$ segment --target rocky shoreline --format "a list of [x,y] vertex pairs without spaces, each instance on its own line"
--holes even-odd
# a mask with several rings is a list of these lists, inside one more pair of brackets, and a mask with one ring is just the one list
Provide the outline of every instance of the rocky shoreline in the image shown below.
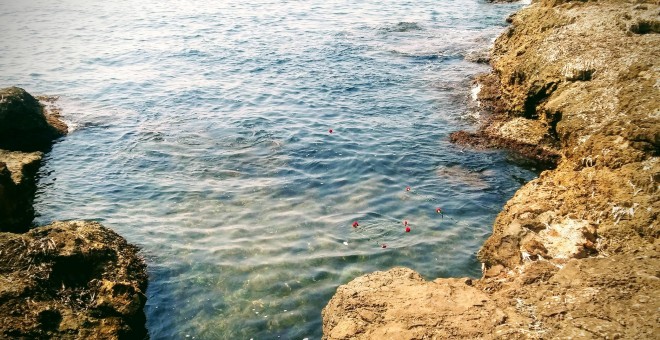
[[67,133],[67,126],[60,119],[52,97],[34,97],[22,89],[11,87],[0,89],[0,338],[131,339],[148,338],[143,308],[146,301],[147,276],[145,262],[138,254],[138,249],[128,243],[119,235],[95,222],[78,221],[54,222],[47,226],[35,227],[31,224],[34,217],[33,201],[36,190],[36,176],[44,153],[49,151],[53,142]]
[[411,269],[397,268],[360,277],[340,287],[323,311],[324,339],[419,338],[655,338],[660,331],[660,294],[660,258],[658,222],[660,171],[660,64],[660,5],[655,1],[596,1],[538,0],[506,19],[513,25],[497,39],[491,53],[492,73],[479,78],[481,107],[490,112],[477,132],[457,132],[450,137],[455,142],[485,148],[497,147],[511,149],[548,165],[548,170],[522,187],[496,217],[492,234],[478,253],[485,273],[481,279],[438,279],[427,282]]

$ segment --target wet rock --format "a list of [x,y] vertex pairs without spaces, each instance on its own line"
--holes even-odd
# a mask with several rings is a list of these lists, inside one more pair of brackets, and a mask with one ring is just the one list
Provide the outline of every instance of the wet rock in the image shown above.
[[465,55],[464,60],[472,62],[482,64],[487,64],[490,60],[490,54],[488,50],[472,50],[474,51],[470,51]]
[[[481,101],[494,112],[478,133],[483,142],[505,146],[509,143],[521,143],[555,151],[560,157],[555,170],[544,172],[538,179],[526,184],[516,193],[496,219],[492,236],[487,241],[478,256],[488,265],[502,264],[511,270],[521,264],[518,253],[501,250],[515,238],[520,240],[521,251],[531,254],[525,247],[531,239],[542,244],[547,253],[536,253],[547,258],[560,259],[581,258],[612,250],[624,252],[637,248],[650,248],[655,242],[659,232],[650,232],[649,226],[657,224],[657,215],[651,212],[658,203],[657,184],[653,176],[660,171],[657,152],[660,121],[660,97],[656,83],[660,76],[656,54],[647,46],[660,46],[660,36],[653,34],[629,35],[626,28],[616,25],[622,14],[630,24],[648,21],[660,11],[658,4],[646,1],[643,6],[615,1],[586,2],[545,0],[536,2],[512,16],[512,29],[496,40],[492,57],[493,74],[483,78]],[[531,203],[544,203],[544,212],[522,218],[516,213]]]
[[43,105],[35,98],[24,90],[18,87],[0,88],[0,149],[19,151],[43,151],[48,150],[54,140],[66,134],[67,130],[66,125],[60,121],[56,115],[50,114],[45,114]]
[[0,233],[0,251],[3,259],[0,263],[0,337],[5,338],[137,339],[145,338],[146,334],[143,309],[147,282],[146,266],[142,258],[137,255],[138,249],[126,243],[119,235],[95,222],[71,221],[67,222],[56,222],[47,226],[36,228],[24,234]]

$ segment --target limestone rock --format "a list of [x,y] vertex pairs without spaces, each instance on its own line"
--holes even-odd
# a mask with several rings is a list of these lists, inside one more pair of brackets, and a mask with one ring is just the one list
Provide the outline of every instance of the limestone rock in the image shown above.
[[[539,178],[524,185],[507,204],[496,219],[493,233],[478,255],[487,266],[501,265],[514,270],[530,253],[523,246],[531,241],[540,242],[548,252],[541,256],[557,260],[626,252],[636,249],[653,248],[659,234],[657,212],[660,165],[658,156],[660,133],[660,92],[656,84],[660,77],[657,50],[649,46],[660,46],[660,34],[630,34],[630,25],[657,17],[660,6],[652,1],[632,3],[611,0],[594,2],[545,0],[536,2],[513,15],[511,29],[496,40],[491,61],[494,70],[489,82],[484,83],[485,93],[499,94],[483,99],[499,110],[483,129],[488,138],[514,140],[547,148],[557,148],[562,157],[555,170],[544,172]],[[532,203],[543,203],[543,209],[530,213],[525,210]],[[513,244],[520,246],[514,251],[502,252]]]
[[346,285],[339,287],[335,295],[323,310],[324,339],[425,339],[457,337],[474,339],[486,336],[494,331],[495,327],[505,321],[505,315],[485,293],[467,284],[465,279],[439,279],[433,282],[425,281],[418,273],[406,268],[394,268],[384,272],[377,272],[357,278]]
[[462,131],[451,136],[454,141],[478,146],[511,148],[533,158],[554,161],[554,165],[518,190],[496,218],[492,233],[477,255],[483,263],[484,278],[462,285],[463,279],[438,279],[429,283],[413,272],[399,268],[360,277],[339,288],[322,313],[325,339],[374,338],[421,339],[439,338],[488,339],[655,339],[660,332],[660,268],[659,225],[660,194],[660,70],[658,52],[660,37],[657,23],[660,4],[656,1],[596,1],[538,0],[507,19],[513,24],[495,43],[491,58],[494,73],[481,77],[480,108],[492,111],[477,134]]
[[146,337],[144,309],[147,280],[146,267],[136,247],[128,244],[119,235],[95,222],[71,221],[67,222],[56,222],[50,225],[36,228],[24,234],[0,233],[0,251],[3,259],[0,266],[0,338],[51,338],[74,339],[140,339]]

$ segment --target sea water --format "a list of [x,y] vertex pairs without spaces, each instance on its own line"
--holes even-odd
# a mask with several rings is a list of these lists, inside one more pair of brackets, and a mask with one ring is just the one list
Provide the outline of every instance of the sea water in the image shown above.
[[[317,339],[321,337],[321,310],[339,286],[360,275],[397,266],[409,266],[427,278],[481,275],[475,253],[491,231],[494,217],[519,186],[536,174],[512,163],[504,152],[476,152],[448,143],[448,134],[455,130],[474,128],[474,121],[467,120],[472,78],[489,68],[466,60],[468,54],[488,48],[505,27],[504,18],[521,5],[495,5],[475,0],[410,1],[280,0],[232,1],[215,0],[175,1],[0,1],[0,86],[20,86],[35,94],[55,95],[72,132],[55,144],[41,168],[35,206],[39,225],[55,220],[87,219],[100,221],[140,247],[148,265],[150,279],[146,309],[147,325],[152,339]],[[412,230],[405,233],[404,219]]]

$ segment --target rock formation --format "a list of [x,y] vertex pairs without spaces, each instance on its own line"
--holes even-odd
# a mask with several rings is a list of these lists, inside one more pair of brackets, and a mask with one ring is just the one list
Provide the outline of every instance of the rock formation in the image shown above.
[[22,88],[14,87],[0,89],[0,231],[22,232],[27,231],[30,226],[34,216],[32,205],[34,194],[36,190],[35,177],[41,161],[42,155],[41,151],[46,151],[50,148],[53,141],[66,133],[67,129],[66,125],[58,119],[57,111],[50,110]]
[[[660,34],[660,5],[655,1],[592,1],[538,0],[509,18],[510,29],[496,40],[491,55],[492,73],[479,78],[481,107],[492,111],[477,133],[461,132],[452,135],[454,141],[478,146],[510,148],[546,163],[552,168],[522,187],[506,205],[495,220],[492,234],[477,255],[484,264],[484,277],[479,280],[438,279],[429,283],[400,268],[356,279],[340,288],[324,310],[324,337],[328,339],[371,338],[375,335],[400,338],[652,338],[660,333],[660,302],[654,296],[660,295],[660,263],[658,219],[660,173],[659,150],[660,128]],[[375,317],[364,317],[365,310],[374,312]]]
[[73,221],[69,222],[56,222],[50,225],[36,228],[24,234],[0,233],[0,248],[2,252],[0,267],[0,338],[59,338],[82,339],[143,338],[146,334],[143,309],[146,299],[144,293],[147,283],[145,263],[137,254],[138,249],[130,245],[116,233],[94,222]]
[[48,112],[44,114],[44,106],[38,100],[21,88],[14,87],[0,89],[0,149],[20,151],[44,151],[48,149],[54,140],[66,134],[67,128],[65,124],[59,120],[56,114]]
[[49,105],[44,105],[21,88],[0,89],[0,148],[7,148],[13,151],[0,149],[0,338],[40,339],[45,338],[84,339],[141,339],[147,336],[143,309],[146,299],[145,294],[147,283],[146,267],[142,258],[137,255],[138,250],[112,231],[94,222],[55,222],[50,225],[31,229],[34,212],[32,205],[36,188],[36,176],[44,151],[50,149],[52,141],[66,133],[66,125],[59,120],[49,97],[39,98]]

